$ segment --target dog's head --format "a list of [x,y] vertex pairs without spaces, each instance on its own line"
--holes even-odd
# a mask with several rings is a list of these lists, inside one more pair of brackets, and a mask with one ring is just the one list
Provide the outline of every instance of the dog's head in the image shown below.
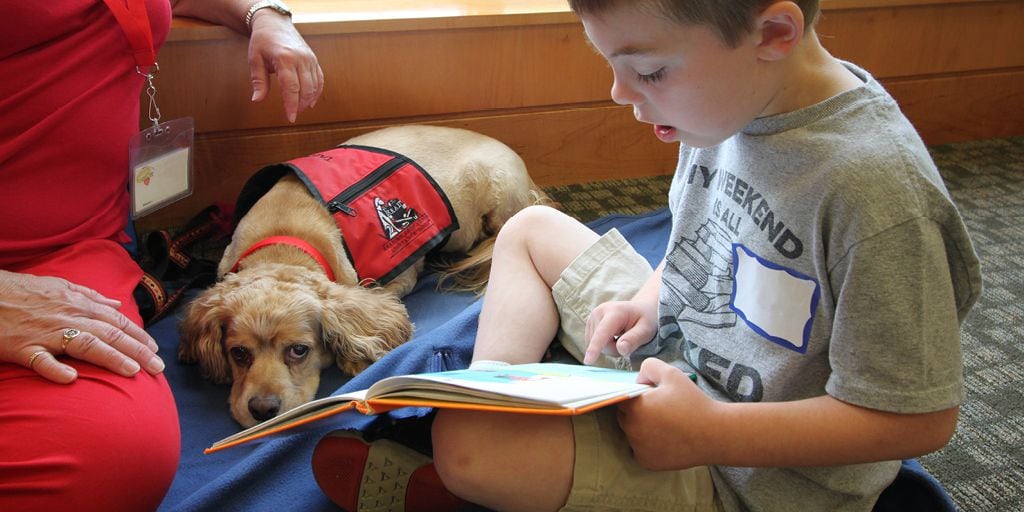
[[250,426],[313,399],[319,384],[321,370],[335,361],[344,372],[354,375],[409,338],[413,329],[404,306],[393,294],[381,290],[341,285],[330,281],[321,273],[290,265],[265,264],[231,274],[201,294],[187,306],[180,329],[182,337],[178,356],[182,362],[199,363],[204,376],[215,383],[232,383],[229,401],[232,415],[244,427]]

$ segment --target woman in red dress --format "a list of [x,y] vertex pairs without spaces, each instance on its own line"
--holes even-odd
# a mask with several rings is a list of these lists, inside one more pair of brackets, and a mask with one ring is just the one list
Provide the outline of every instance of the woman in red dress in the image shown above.
[[113,2],[146,12],[155,51],[168,34],[172,12],[225,25],[249,36],[254,100],[263,100],[269,87],[268,73],[276,74],[289,120],[316,101],[322,90],[323,76],[316,58],[292,25],[287,13],[274,8],[258,8],[246,19],[254,0],[50,0],[43,2],[8,2],[0,25],[0,161],[0,510],[55,510],[70,503],[78,510],[112,509],[144,510],[157,508],[170,485],[178,465],[180,436],[176,409],[154,341],[144,330],[132,293],[142,272],[122,245],[130,239],[124,230],[129,217],[128,176],[128,140],[139,131],[140,95],[145,79],[137,72],[132,43],[107,4]]

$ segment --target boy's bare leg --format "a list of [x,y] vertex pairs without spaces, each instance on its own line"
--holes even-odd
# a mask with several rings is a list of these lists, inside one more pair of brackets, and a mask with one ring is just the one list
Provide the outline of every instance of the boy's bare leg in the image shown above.
[[577,220],[551,208],[538,206],[527,208],[511,218],[502,228],[495,243],[490,276],[480,316],[473,357],[473,361],[488,360],[504,361],[512,364],[538,362],[556,334],[560,320],[550,291],[563,270],[582,252],[599,239],[598,235]]
[[575,445],[571,420],[565,417],[452,410],[439,410],[433,424],[434,466],[448,490],[463,499],[496,510],[507,511],[530,510],[557,510],[566,503],[573,481]]
[[[572,484],[575,448],[571,421],[567,418],[448,410],[439,410],[432,426],[435,466],[447,488],[460,497],[496,510],[556,510],[565,503]],[[599,239],[598,235],[576,220],[552,208],[532,207],[519,213],[503,226],[496,241],[488,286],[480,317],[473,359],[523,363],[538,362],[556,335],[560,319],[550,290],[563,271],[581,252]]]

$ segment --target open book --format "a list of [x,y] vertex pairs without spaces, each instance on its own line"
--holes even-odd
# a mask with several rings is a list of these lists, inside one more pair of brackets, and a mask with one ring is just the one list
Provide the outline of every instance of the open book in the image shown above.
[[637,372],[561,363],[533,363],[474,370],[462,370],[388,377],[377,382],[368,389],[319,399],[306,403],[215,443],[203,452],[208,454],[349,410],[371,415],[409,406],[557,415],[573,415],[580,414],[634,397],[654,387],[636,383]]

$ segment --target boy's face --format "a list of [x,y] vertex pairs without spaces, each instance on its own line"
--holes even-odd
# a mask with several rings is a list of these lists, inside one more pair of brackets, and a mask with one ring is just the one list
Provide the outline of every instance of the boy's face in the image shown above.
[[610,64],[614,75],[611,96],[616,103],[633,106],[638,121],[653,124],[656,137],[665,142],[681,141],[691,146],[706,147],[716,145],[740,130],[753,119],[762,114],[772,99],[771,88],[765,86],[770,76],[767,69],[757,57],[757,45],[753,35],[746,36],[737,48],[731,48],[718,38],[712,30],[703,26],[683,25],[644,13],[624,2],[599,16],[585,15],[581,17],[587,34],[592,44]]

